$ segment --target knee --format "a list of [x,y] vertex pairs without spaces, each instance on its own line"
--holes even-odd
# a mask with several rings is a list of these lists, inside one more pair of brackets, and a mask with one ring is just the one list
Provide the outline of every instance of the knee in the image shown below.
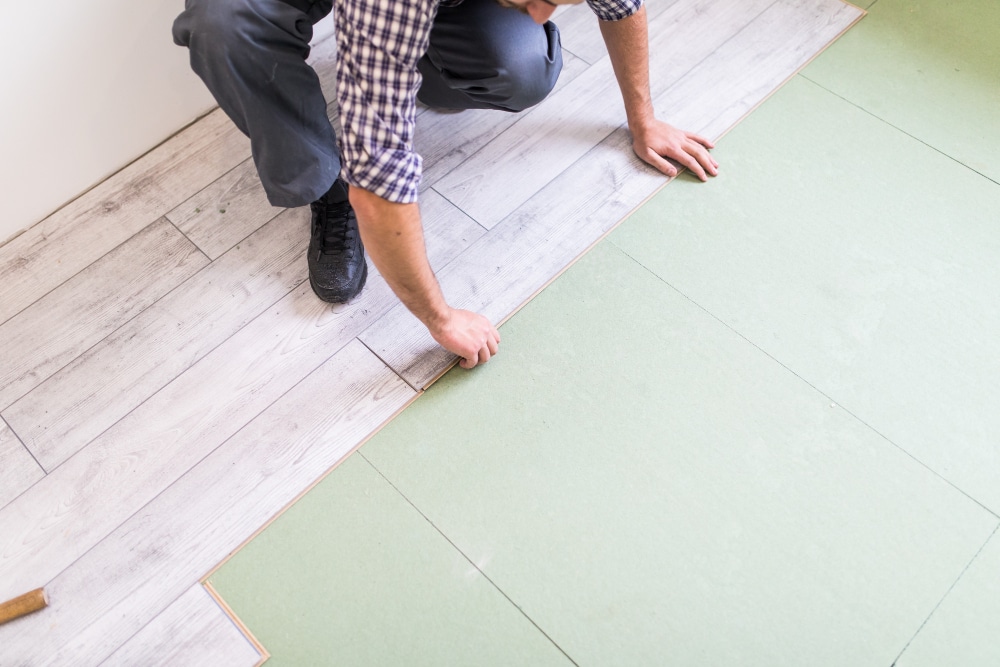
[[549,94],[555,85],[562,67],[562,55],[558,30],[551,22],[544,26],[545,40],[533,40],[535,48],[524,48],[525,45],[517,40],[507,40],[491,44],[485,51],[490,54],[496,63],[496,70],[504,81],[501,88],[507,92],[508,98],[502,106],[513,111],[521,111],[539,103]]
[[299,44],[308,54],[308,42],[312,32],[312,23],[305,14],[283,3],[262,3],[257,0],[187,0],[185,10],[175,21],[172,28],[174,43],[191,49],[192,55],[203,58],[211,58],[245,52],[274,41],[275,29],[286,35],[295,35]]

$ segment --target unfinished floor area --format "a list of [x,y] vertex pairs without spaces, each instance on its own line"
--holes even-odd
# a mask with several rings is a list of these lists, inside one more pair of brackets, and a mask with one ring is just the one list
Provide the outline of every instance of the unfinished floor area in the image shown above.
[[[256,664],[266,650],[284,664],[873,664],[995,664],[998,482],[996,348],[1000,141],[996,109],[998,11],[985,2],[950,3],[948,9],[879,0],[870,16],[719,143],[723,175],[706,186],[678,178],[505,325],[502,355],[475,373],[453,373],[422,393],[451,364],[375,275],[355,302],[331,309],[314,298],[306,280],[307,211],[269,208],[253,173],[247,141],[217,111],[0,249],[0,600],[45,585],[51,607],[0,628],[0,665]],[[554,95],[527,114],[422,112],[416,136],[427,165],[422,200],[431,259],[450,301],[503,321],[665,183],[631,154],[616,85],[591,16],[581,7],[560,12],[566,66]],[[828,0],[649,1],[656,108],[671,122],[717,138],[861,17],[860,9]],[[264,644],[251,643],[199,581],[393,416],[391,424],[212,576],[215,585]],[[320,653],[285,654],[278,621],[255,617],[253,600],[319,623]],[[347,612],[333,625],[318,594],[302,609],[280,597],[298,585],[275,574],[293,571]],[[321,43],[312,58],[328,90],[333,53]],[[274,537],[299,526],[320,541]],[[332,530],[340,559],[324,558]]]

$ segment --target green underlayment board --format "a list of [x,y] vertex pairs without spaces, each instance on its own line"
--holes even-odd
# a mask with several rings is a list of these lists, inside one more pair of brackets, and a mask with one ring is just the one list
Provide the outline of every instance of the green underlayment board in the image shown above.
[[817,58],[804,75],[838,95],[972,169],[1000,183],[1000,4],[994,0],[879,0],[871,5],[868,16],[840,39],[835,46]]
[[[717,665],[901,665],[995,665],[1000,655],[998,520],[997,387],[1000,186],[983,176],[1000,150],[997,134],[966,142],[965,127],[934,135],[941,95],[965,117],[993,114],[988,92],[939,70],[928,93],[906,76],[912,47],[882,38],[904,7],[976,38],[965,14],[984,24],[993,11],[991,3],[912,3],[878,0],[869,17],[726,136],[715,151],[723,173],[708,185],[684,177],[672,183],[504,325],[501,354],[480,370],[451,372],[217,571],[210,581],[281,665]],[[839,84],[876,91],[880,77],[899,105],[874,108]]]
[[[579,665],[797,664],[807,654],[811,664],[889,665],[997,526],[997,519],[611,245],[603,243],[503,327],[505,352],[478,373],[451,372],[214,575],[212,583],[280,664],[546,664],[541,630]],[[513,659],[508,651],[540,651],[538,660]],[[471,562],[503,593],[491,591]],[[518,608],[539,627],[534,634]],[[495,633],[484,639],[473,627]]]

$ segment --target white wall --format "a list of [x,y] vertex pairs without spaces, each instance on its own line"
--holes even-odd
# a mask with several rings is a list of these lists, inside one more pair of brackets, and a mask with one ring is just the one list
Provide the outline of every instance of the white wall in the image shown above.
[[[0,218],[0,244],[138,157],[214,106],[212,99],[187,64],[187,50],[173,45],[170,29],[174,17],[183,9],[183,0],[51,0],[44,2],[0,0],[0,192],[3,196]],[[317,33],[330,34],[329,18]]]

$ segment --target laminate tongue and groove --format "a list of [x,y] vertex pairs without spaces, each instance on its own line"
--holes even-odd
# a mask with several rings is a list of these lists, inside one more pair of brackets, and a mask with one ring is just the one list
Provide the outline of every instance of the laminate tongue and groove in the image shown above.
[[132,637],[129,641],[102,663],[100,667],[132,667],[151,663],[152,659],[164,664],[185,665],[225,665],[229,667],[251,667],[259,663],[263,657],[228,615],[201,585],[194,585],[148,625]]
[[[363,294],[346,306],[331,307],[316,300],[305,281],[308,209],[283,212],[269,205],[251,166],[248,141],[217,110],[0,249],[0,333],[4,334],[0,420],[0,600],[44,584],[52,595],[49,609],[0,627],[0,664],[162,664],[175,648],[189,664],[236,664],[211,655],[219,627],[192,584],[416,395],[398,376],[419,390],[453,362],[402,307],[374,269]],[[421,111],[415,140],[427,159],[421,203],[431,261],[452,304],[479,309],[497,321],[505,318],[666,181],[632,154],[619,92],[592,17],[583,6],[560,11],[567,46],[565,76],[549,100],[523,114]],[[662,117],[717,136],[863,13],[834,0],[649,1],[653,92]],[[332,99],[334,44],[317,44],[312,57],[328,99]],[[153,279],[149,253],[159,249],[170,269]]]

